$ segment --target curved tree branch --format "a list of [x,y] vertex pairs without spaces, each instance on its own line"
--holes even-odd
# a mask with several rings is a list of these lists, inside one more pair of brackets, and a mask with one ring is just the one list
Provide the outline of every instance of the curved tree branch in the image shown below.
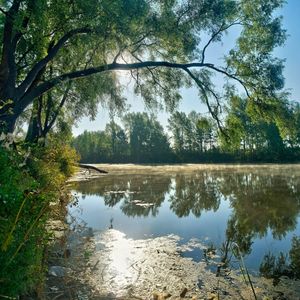
[[47,64],[49,62],[55,57],[58,52],[70,38],[78,34],[90,33],[92,29],[86,28],[79,28],[70,31],[63,36],[51,49],[45,57],[37,63],[36,64],[28,74],[24,80],[19,86],[17,89],[17,93],[21,95],[22,95],[29,89],[31,85],[34,81],[37,75],[43,67],[45,67]]
[[240,79],[234,75],[229,73],[228,72],[224,70],[214,66],[214,65],[211,64],[207,67],[214,70],[219,73],[221,73],[234,80],[240,83],[244,89],[247,96],[248,97],[250,97],[250,94],[247,87],[246,88],[246,84]]
[[6,11],[2,8],[0,6],[0,12],[1,12],[5,15],[7,15],[7,11]]
[[[217,125],[221,133],[226,137],[228,137],[227,133],[225,132],[220,120],[218,116],[214,111],[209,102],[208,96],[207,95],[206,90],[204,86],[200,80],[188,69],[184,69],[187,73],[195,82],[200,89],[204,97],[205,102],[208,108],[209,112],[213,118],[217,123]],[[210,89],[209,92],[212,92]]]
[[45,82],[39,85],[24,95],[20,100],[17,106],[17,110],[22,111],[30,104],[31,104],[34,98],[38,97],[51,89],[61,83],[66,81],[73,80],[86,77],[95,74],[117,70],[123,70],[128,71],[136,69],[136,70],[144,68],[161,67],[181,69],[188,73],[193,79],[192,74],[189,69],[194,68],[207,68],[215,70],[215,71],[223,74],[230,78],[235,80],[241,84],[244,88],[248,96],[250,96],[248,91],[244,82],[235,76],[222,69],[215,67],[213,64],[197,62],[191,63],[174,63],[166,61],[144,61],[142,62],[127,63],[123,64],[114,62],[114,63],[102,65],[97,67],[80,70],[60,75]]
[[235,25],[241,25],[241,23],[236,21],[237,22],[230,23],[229,25],[225,26],[224,22],[215,33],[213,33],[211,37],[208,41],[204,47],[202,51],[202,57],[201,62],[204,63],[205,57],[205,52],[206,50],[209,46],[214,40],[221,32],[225,31],[231,27]]

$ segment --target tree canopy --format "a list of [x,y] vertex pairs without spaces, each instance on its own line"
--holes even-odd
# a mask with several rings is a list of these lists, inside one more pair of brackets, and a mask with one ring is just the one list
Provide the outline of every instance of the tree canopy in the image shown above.
[[[220,115],[224,100],[228,99],[229,94],[244,93],[249,101],[260,111],[274,110],[283,87],[284,82],[282,74],[283,61],[274,57],[272,53],[274,48],[283,44],[285,39],[285,32],[281,27],[281,18],[274,13],[282,6],[283,0],[180,0],[72,0],[51,1],[41,0],[0,0],[0,15],[2,47],[0,51],[0,113],[1,131],[10,132],[14,130],[17,119],[36,101],[33,112],[38,128],[38,135],[45,135],[54,124],[58,114],[65,108],[65,113],[71,117],[75,118],[83,114],[95,114],[97,105],[101,101],[111,106],[123,107],[122,86],[118,80],[118,71],[127,70],[134,80],[134,88],[136,93],[141,95],[147,104],[153,105],[162,99],[168,109],[174,109],[180,98],[180,87],[195,85],[198,89],[200,98],[207,106],[211,114],[221,127]],[[234,46],[228,53],[224,53],[223,63],[217,64],[207,59],[207,54],[214,45],[222,41],[226,33],[235,27],[239,34]],[[216,73],[224,78],[224,87],[218,87],[215,82]]]
[[261,118],[253,119],[247,110],[245,99],[237,97],[231,101],[225,118],[223,129],[232,137],[228,140],[218,129],[212,118],[205,117],[199,113],[193,111],[188,114],[176,111],[171,116],[168,121],[169,132],[165,132],[162,126],[153,115],[149,115],[145,113],[128,113],[123,118],[123,127],[112,121],[107,124],[104,131],[89,132],[87,131],[73,139],[73,146],[80,155],[82,162],[92,163],[109,162],[159,163],[190,162],[289,162],[298,161],[300,148],[298,118],[299,120],[299,105],[292,106],[289,112],[294,127],[289,128],[290,135],[282,135],[278,124]]

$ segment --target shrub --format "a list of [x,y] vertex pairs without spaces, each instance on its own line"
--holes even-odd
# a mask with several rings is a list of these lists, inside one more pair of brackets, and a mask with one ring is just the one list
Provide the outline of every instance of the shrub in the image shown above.
[[300,279],[300,236],[294,236],[292,240],[292,245],[289,254],[291,263],[290,264],[291,269],[294,275],[294,277]]
[[55,201],[59,200],[61,188],[66,178],[72,174],[76,157],[75,151],[66,146],[61,143],[57,143],[54,147],[50,145],[43,147],[36,146],[30,150],[30,156],[27,149],[18,151],[10,149],[6,149],[0,146],[0,267],[0,295],[4,296],[15,297],[26,292],[31,290],[38,285],[42,283],[44,270],[43,261],[45,248],[49,239],[49,233],[46,228],[46,223],[51,215],[49,203]]

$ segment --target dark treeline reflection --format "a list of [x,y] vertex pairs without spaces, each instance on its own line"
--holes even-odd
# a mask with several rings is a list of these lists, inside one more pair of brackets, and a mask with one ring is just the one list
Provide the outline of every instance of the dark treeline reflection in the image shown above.
[[154,216],[158,215],[160,207],[164,201],[168,201],[170,210],[180,217],[192,216],[201,217],[201,213],[207,211],[218,211],[221,201],[229,201],[232,212],[228,220],[226,234],[225,248],[232,242],[237,242],[240,246],[242,252],[246,254],[250,252],[252,238],[265,236],[270,228],[274,238],[279,239],[283,238],[287,232],[295,229],[300,209],[300,177],[286,176],[272,173],[268,175],[257,172],[225,172],[204,171],[196,173],[165,175],[122,175],[106,176],[94,181],[77,183],[76,190],[84,195],[97,195],[103,197],[105,205],[112,207],[118,204],[123,213],[128,216]]
[[127,176],[121,175],[123,176],[107,176],[103,177],[99,180],[78,183],[76,186],[76,190],[80,192],[84,195],[97,195],[103,197],[106,206],[112,207],[119,203],[120,203],[120,208],[125,215],[130,216],[146,216],[150,215],[155,216],[159,213],[159,208],[164,201],[166,194],[170,191],[171,180],[171,176],[155,176],[137,175]]
[[201,172],[188,176],[180,175],[176,175],[174,180],[175,182],[174,192],[170,196],[170,207],[173,212],[179,217],[187,216],[191,213],[195,215],[196,217],[200,217],[201,213],[203,210],[207,211],[211,210],[216,211],[219,207],[222,195],[220,191],[220,176],[212,173],[205,172]]

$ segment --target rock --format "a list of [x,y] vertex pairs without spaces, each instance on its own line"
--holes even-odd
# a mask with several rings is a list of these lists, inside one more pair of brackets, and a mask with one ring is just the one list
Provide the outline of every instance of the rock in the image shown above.
[[68,267],[56,266],[51,266],[50,268],[49,266],[48,274],[56,277],[63,277],[67,275],[68,275],[74,271],[72,269]]
[[154,292],[153,295],[153,300],[163,300],[164,299],[162,294],[157,292]]
[[68,247],[64,252],[63,256],[66,258],[69,258],[71,255],[71,251]]
[[172,295],[169,293],[164,293],[154,292],[153,295],[153,300],[164,300],[170,298]]
[[180,296],[182,298],[184,298],[188,290],[186,287],[181,291]]
[[218,300],[218,295],[214,293],[210,292],[209,294],[208,292],[207,299],[208,300]]
[[64,277],[66,274],[66,268],[59,266],[51,266],[49,269],[48,273],[53,276],[60,277]]
[[156,292],[153,293],[153,298],[151,299],[155,300],[159,300],[159,296],[160,294]]
[[163,293],[163,299],[167,299],[171,297],[172,295],[171,294],[166,292],[167,293]]

